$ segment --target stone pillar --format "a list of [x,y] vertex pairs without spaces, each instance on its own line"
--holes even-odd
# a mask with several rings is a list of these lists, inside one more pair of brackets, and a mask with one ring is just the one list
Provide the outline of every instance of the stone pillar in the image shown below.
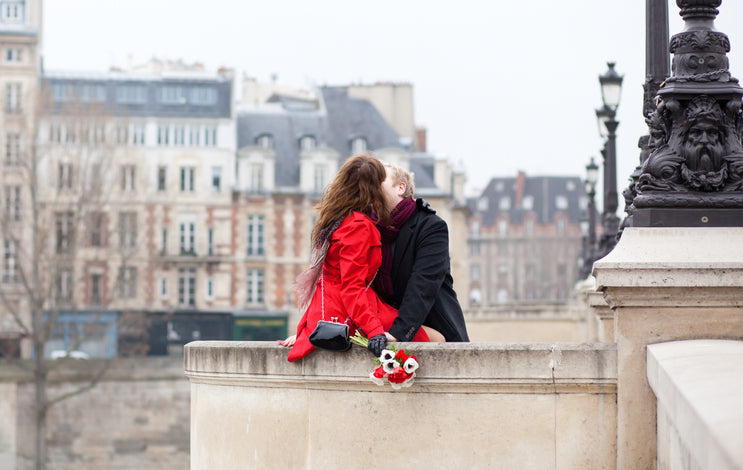
[[743,228],[656,227],[652,228],[626,228],[617,246],[609,255],[595,263],[593,273],[597,281],[597,286],[616,315],[617,370],[618,374],[617,417],[617,469],[656,469],[656,399],[647,381],[646,368],[646,347],[650,344],[687,339],[741,339],[743,333]]
[[586,342],[597,342],[612,343],[615,341],[614,336],[614,313],[607,303],[602,292],[596,290],[595,278],[591,276],[577,284],[576,288],[579,297],[585,306],[588,332],[585,338]]

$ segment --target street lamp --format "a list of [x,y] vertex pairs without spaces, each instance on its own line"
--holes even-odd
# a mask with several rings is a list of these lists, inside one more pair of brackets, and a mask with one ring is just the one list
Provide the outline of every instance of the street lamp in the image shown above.
[[621,90],[623,79],[614,69],[615,62],[607,62],[608,69],[604,74],[599,76],[602,98],[602,108],[595,110],[601,136],[606,139],[604,149],[602,153],[604,157],[604,192],[602,222],[603,229],[598,251],[597,259],[601,258],[610,252],[616,244],[616,237],[619,227],[619,219],[616,214],[618,206],[618,200],[616,174],[616,130],[619,123],[616,119],[616,113],[621,95]]
[[600,86],[601,84],[602,99],[604,106],[615,112],[620,101],[623,76],[621,76],[614,70],[615,62],[607,62],[608,70],[603,75],[599,76]]
[[581,278],[585,280],[591,273],[596,252],[596,206],[595,202],[596,188],[598,180],[598,166],[594,161],[592,156],[589,163],[586,167],[585,191],[588,197],[588,210],[587,239],[584,248],[583,258],[584,262],[581,272]]

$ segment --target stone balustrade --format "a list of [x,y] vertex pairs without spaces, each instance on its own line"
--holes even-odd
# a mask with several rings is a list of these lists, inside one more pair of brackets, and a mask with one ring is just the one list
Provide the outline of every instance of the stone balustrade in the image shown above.
[[707,340],[690,340],[648,345],[648,381],[657,398],[657,462],[660,469],[680,468],[693,470],[700,469],[732,470],[743,468],[743,361],[743,341]]
[[287,349],[268,342],[193,342],[185,347],[185,371],[191,382],[191,466],[192,470],[223,468],[291,468],[296,469],[369,468],[467,468],[614,469],[616,457],[616,346],[612,344],[542,343],[519,344],[493,343],[441,344],[401,343],[402,347],[416,354],[421,364],[413,386],[398,391],[372,384],[368,376],[375,363],[367,350],[355,347],[347,353],[316,352],[296,363],[286,362]]

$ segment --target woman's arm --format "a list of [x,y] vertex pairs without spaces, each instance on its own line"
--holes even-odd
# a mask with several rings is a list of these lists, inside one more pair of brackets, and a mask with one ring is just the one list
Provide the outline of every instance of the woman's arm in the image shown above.
[[341,280],[340,297],[347,314],[356,325],[363,329],[368,338],[384,333],[384,330],[378,318],[376,305],[370,305],[367,295],[367,277],[369,270],[368,260],[370,250],[381,250],[381,242],[379,242],[379,233],[371,220],[353,219],[339,234],[340,274]]

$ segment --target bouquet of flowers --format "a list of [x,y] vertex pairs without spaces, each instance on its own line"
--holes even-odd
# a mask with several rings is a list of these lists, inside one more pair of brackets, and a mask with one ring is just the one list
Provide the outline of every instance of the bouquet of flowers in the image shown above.
[[[394,390],[399,390],[400,388],[412,386],[416,371],[419,367],[416,356],[409,354],[404,350],[397,350],[394,345],[390,344],[375,361],[377,365],[369,375],[372,382],[379,386],[383,386],[388,381]],[[352,343],[366,348],[369,340],[358,331],[350,340]]]

